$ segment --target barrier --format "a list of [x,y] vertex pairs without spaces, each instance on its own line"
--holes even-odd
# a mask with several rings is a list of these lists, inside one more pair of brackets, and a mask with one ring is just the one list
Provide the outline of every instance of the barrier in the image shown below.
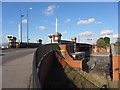
[[59,46],[56,44],[48,44],[44,45],[41,45],[39,46],[34,54],[33,63],[33,78],[32,83],[33,81],[32,88],[42,88],[40,78],[39,72],[40,74],[39,70],[40,72],[40,67],[42,63],[42,61],[45,56],[46,55],[51,52],[55,50],[60,50]]

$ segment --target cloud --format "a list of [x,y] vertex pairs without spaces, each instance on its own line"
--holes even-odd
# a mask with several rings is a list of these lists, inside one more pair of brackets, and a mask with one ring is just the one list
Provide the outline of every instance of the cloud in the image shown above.
[[94,22],[96,20],[93,18],[91,18],[87,20],[82,20],[78,21],[77,25],[78,24],[89,24]]
[[47,16],[55,15],[54,14],[54,10],[58,7],[54,5],[51,5],[47,7],[48,8],[44,10],[43,13]]
[[60,34],[67,34],[69,32],[65,31]]
[[71,22],[71,19],[69,18],[65,21],[67,23]]
[[45,30],[48,29],[44,26],[39,26],[38,29],[41,30]]
[[88,31],[80,33],[77,35],[82,36],[88,36],[92,35],[92,32],[89,32]]
[[22,22],[23,23],[27,23],[27,19],[23,19]]
[[112,34],[114,32],[111,30],[104,30],[100,32],[101,35],[105,35]]
[[113,35],[104,35],[103,37],[115,38],[120,38],[120,35],[116,34],[111,34]]

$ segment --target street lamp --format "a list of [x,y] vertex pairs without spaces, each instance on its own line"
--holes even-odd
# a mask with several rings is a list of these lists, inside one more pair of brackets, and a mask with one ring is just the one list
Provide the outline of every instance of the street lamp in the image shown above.
[[47,36],[51,39],[51,44],[52,42],[52,37],[54,36],[51,35]]
[[78,35],[78,43],[80,43],[80,35]]
[[32,8],[28,8],[30,9],[27,9],[27,46],[29,43],[29,29],[28,24],[29,26],[28,22],[29,24],[28,15],[28,11],[31,10],[32,10]]
[[22,17],[25,15],[22,14],[23,10],[20,10],[20,23],[21,35],[21,44],[22,42]]

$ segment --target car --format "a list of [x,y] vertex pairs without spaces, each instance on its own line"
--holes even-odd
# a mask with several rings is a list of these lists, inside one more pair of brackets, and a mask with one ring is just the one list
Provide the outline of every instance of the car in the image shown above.
[[1,46],[1,50],[4,50],[8,47],[3,46]]

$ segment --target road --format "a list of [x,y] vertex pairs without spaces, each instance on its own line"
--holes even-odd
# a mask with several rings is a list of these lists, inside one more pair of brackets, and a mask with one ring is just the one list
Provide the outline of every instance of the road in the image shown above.
[[1,55],[2,57],[2,62],[3,64],[9,61],[22,57],[34,52],[36,49],[33,49],[24,48],[20,49],[9,49],[3,50]]
[[36,49],[29,48],[29,49],[23,48],[25,49],[13,49],[3,50],[1,55],[0,58],[2,55],[2,62],[3,60],[2,65],[2,88],[29,88],[31,75],[32,73],[32,65],[33,55]]

